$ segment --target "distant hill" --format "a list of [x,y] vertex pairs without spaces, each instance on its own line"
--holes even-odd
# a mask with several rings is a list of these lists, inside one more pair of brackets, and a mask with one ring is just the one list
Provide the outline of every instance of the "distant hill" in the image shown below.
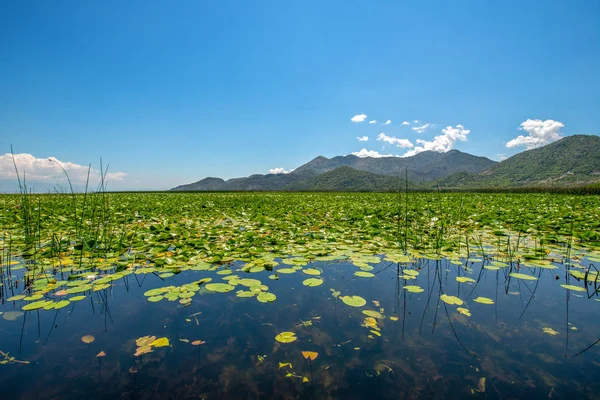
[[499,163],[455,150],[444,153],[426,151],[411,157],[362,158],[352,155],[334,157],[330,159],[320,156],[286,174],[252,175],[248,177],[231,179],[226,181],[219,178],[206,178],[200,181],[170,189],[176,191],[266,190],[331,191],[385,191],[397,189],[399,176],[403,182],[406,170],[412,188],[433,188],[438,187],[464,189],[528,187],[533,186],[574,186],[600,182],[600,137],[589,135],[573,135],[539,148],[522,152]]
[[543,147],[522,152],[503,161],[482,172],[475,174],[463,172],[451,175],[439,181],[440,185],[444,187],[474,188],[489,187],[549,186],[560,186],[575,185],[600,182],[600,137],[589,135],[575,135],[567,137]]
[[496,162],[484,157],[475,156],[455,150],[444,153],[425,151],[411,157],[387,157],[375,158],[367,157],[363,158],[352,155],[334,157],[330,159],[320,156],[297,168],[293,173],[310,173],[317,175],[333,170],[342,166],[347,166],[357,170],[369,172],[380,175],[390,175],[394,176],[403,175],[407,167],[409,180],[422,182],[439,179],[458,172],[478,173],[492,167]]
[[344,166],[325,172],[310,179],[299,181],[288,185],[283,189],[293,191],[392,191],[397,190],[399,182],[398,177],[387,175],[379,175],[364,171],[360,171],[347,166]]
[[[310,181],[320,188],[314,190],[345,190],[347,189],[325,189],[325,182],[333,183],[336,179],[336,188],[341,184],[342,174],[347,178],[351,175],[356,182],[351,186],[356,189],[347,190],[370,190],[365,188],[384,184],[387,180],[373,177],[379,175],[396,177],[400,174],[403,178],[407,168],[409,181],[424,182],[435,180],[449,176],[460,171],[471,173],[479,173],[497,163],[484,157],[475,156],[455,150],[445,153],[440,153],[429,151],[423,152],[411,157],[402,158],[398,157],[362,158],[352,155],[334,157],[330,159],[319,156],[288,174],[257,174],[242,178],[236,178],[225,181],[219,178],[206,178],[194,183],[177,186],[171,191],[217,191],[230,190],[234,191],[247,190],[310,190]],[[314,178],[331,171],[337,170],[341,167],[348,167],[334,174],[326,175],[321,179],[314,180]],[[357,175],[356,171],[369,173],[372,175]],[[378,183],[369,183],[369,177],[375,179]],[[358,182],[363,182],[366,186],[361,186]]]

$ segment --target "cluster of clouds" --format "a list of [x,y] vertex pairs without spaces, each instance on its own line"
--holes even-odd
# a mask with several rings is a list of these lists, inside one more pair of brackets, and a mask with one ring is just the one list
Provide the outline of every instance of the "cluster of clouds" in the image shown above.
[[279,167],[275,168],[273,168],[269,170],[269,173],[272,174],[287,174],[293,171],[291,170],[287,170],[283,168]]
[[[414,143],[408,139],[390,136],[382,132],[375,139],[386,145],[391,145],[407,150],[404,154],[395,156],[404,157],[412,156],[424,151],[446,152],[453,149],[457,142],[466,142],[471,131],[460,124],[454,126],[447,126],[441,129],[441,133],[435,136],[432,140],[416,139]],[[519,130],[526,132],[526,135],[520,135],[504,144],[506,148],[524,147],[530,149],[546,145],[562,138],[559,130],[565,126],[561,122],[549,119],[543,121],[539,119],[529,119],[520,124]],[[411,130],[419,134],[423,134],[437,125],[430,123],[425,123],[415,119],[412,123],[404,120],[399,126],[410,126]],[[392,157],[392,154],[382,154],[375,150],[368,150],[364,148],[351,154],[361,157]],[[360,123],[367,120],[367,114],[357,114],[351,118],[351,122]],[[364,142],[369,141],[369,136],[358,136],[357,141]],[[376,124],[378,120],[370,120],[368,124]],[[383,125],[390,125],[392,120],[387,120]],[[505,154],[501,154],[501,159],[507,158]]]
[[551,143],[562,138],[559,132],[565,125],[561,122],[549,119],[544,121],[537,119],[533,120],[529,119],[520,124],[519,130],[527,132],[527,135],[520,135],[506,143],[506,148],[512,148],[522,146],[529,150],[535,148]]
[[[72,183],[80,185],[85,184],[88,177],[88,167],[70,162],[64,162],[54,157],[44,158],[39,158],[27,153],[14,154],[14,160],[12,154],[8,153],[0,156],[0,180],[17,180],[17,174],[15,170],[15,164],[21,178],[25,178],[28,182],[37,182],[54,183],[67,181],[63,169],[68,175]],[[114,181],[122,181],[127,174],[123,172],[108,172],[105,177],[105,181],[109,182]],[[100,170],[89,168],[89,184],[96,185],[100,182],[101,175]]]
[[[470,130],[459,124],[454,127],[448,126],[441,130],[441,134],[436,136],[431,140],[417,139],[414,144],[408,139],[389,136],[382,132],[378,135],[376,140],[404,149],[410,149],[399,157],[407,157],[415,155],[424,151],[446,152],[454,148],[456,141],[467,141]],[[392,157],[392,154],[382,154],[374,150],[368,150],[363,148],[360,151],[351,153],[359,157]]]

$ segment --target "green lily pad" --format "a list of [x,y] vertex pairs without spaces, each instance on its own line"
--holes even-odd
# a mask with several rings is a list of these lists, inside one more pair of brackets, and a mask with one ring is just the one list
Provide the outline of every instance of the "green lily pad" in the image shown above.
[[568,290],[570,290],[582,292],[586,292],[586,289],[582,287],[573,285],[561,284],[560,286]]
[[303,285],[306,286],[312,287],[319,286],[323,283],[323,279],[319,278],[309,278],[303,281]]
[[407,285],[403,288],[409,292],[414,293],[420,293],[424,291],[424,289],[418,286],[414,285]]
[[205,285],[206,290],[214,292],[225,293],[225,292],[229,292],[235,289],[235,287],[231,285],[224,283],[209,283]]
[[33,310],[40,309],[44,307],[48,304],[53,302],[46,300],[39,300],[41,301],[36,301],[25,305],[22,308],[23,311],[28,311]]
[[260,302],[264,303],[268,302],[272,302],[276,300],[276,296],[272,293],[266,292],[260,292],[257,296],[257,300]]
[[294,332],[282,332],[276,336],[275,339],[276,340],[281,343],[289,343],[293,342],[297,340],[297,338]]
[[463,303],[463,301],[459,298],[455,296],[451,296],[446,294],[444,294],[440,296],[440,298],[441,300],[450,305],[462,305]]
[[472,301],[482,304],[490,305],[494,304],[494,301],[492,299],[484,297],[478,297]]
[[312,268],[306,268],[308,269],[303,269],[302,272],[308,275],[318,276],[322,274],[321,273],[319,270]]
[[528,280],[537,280],[538,278],[534,276],[521,273],[517,273],[513,272],[509,274],[512,277],[517,279]]
[[356,295],[352,296],[340,296],[339,298],[347,305],[354,307],[361,307],[365,305],[366,305],[366,300],[359,296]]
[[355,276],[360,277],[367,278],[371,278],[375,276],[375,274],[369,272],[363,271],[356,271],[354,274]]

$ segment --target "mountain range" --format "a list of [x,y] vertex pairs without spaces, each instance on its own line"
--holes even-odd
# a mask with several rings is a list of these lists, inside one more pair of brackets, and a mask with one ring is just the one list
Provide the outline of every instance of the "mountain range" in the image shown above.
[[429,189],[436,187],[465,189],[478,188],[505,188],[529,186],[569,186],[600,182],[600,137],[591,135],[573,135],[539,148],[525,151],[499,162],[455,150],[444,153],[425,151],[410,157],[387,157],[375,158],[350,155],[328,158],[319,156],[288,173],[260,175],[256,174],[247,177],[224,180],[219,178],[209,177],[196,182],[175,187],[171,191],[275,191],[279,190],[298,191],[382,191],[397,190],[406,174],[412,188]]

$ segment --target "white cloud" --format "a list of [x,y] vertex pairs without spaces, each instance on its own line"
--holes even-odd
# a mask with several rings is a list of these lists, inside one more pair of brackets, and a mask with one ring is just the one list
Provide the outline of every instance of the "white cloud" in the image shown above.
[[426,151],[446,152],[454,148],[456,141],[467,141],[467,137],[471,131],[463,127],[465,126],[458,124],[456,127],[448,126],[442,130],[442,135],[436,135],[432,141],[428,141],[420,139],[416,140],[418,146],[404,154],[402,157],[412,156],[421,152]]
[[377,137],[377,141],[382,141],[390,144],[394,144],[398,147],[403,148],[409,148],[413,147],[413,144],[409,141],[411,140],[398,138],[392,136],[388,136],[384,133],[380,133]]
[[377,151],[373,150],[368,150],[364,148],[357,152],[354,152],[351,154],[361,158],[371,157],[374,158],[390,157],[394,157],[394,155],[390,154],[387,155],[381,154]]
[[369,137],[367,136],[363,136],[361,137],[357,137],[357,140],[363,142],[365,142],[369,140]]
[[371,120],[370,119],[369,124],[375,124],[379,121],[375,120]]
[[387,125],[391,124],[392,121],[391,120],[387,120],[383,125]]
[[413,123],[416,123],[414,124],[421,122],[418,120],[414,120]]
[[357,123],[364,122],[367,117],[367,115],[363,114],[359,114],[354,116],[351,118],[351,121]]
[[[22,153],[13,155],[21,179],[25,178],[29,182],[33,181],[54,183],[58,181],[62,182],[66,181],[63,170],[64,169],[68,175],[72,183],[77,184],[85,184],[88,174],[88,166],[79,165],[74,163],[60,161],[54,157],[44,158],[39,158],[27,153]],[[13,157],[9,152],[0,156],[0,180],[16,180],[17,178],[13,161]],[[123,172],[108,172],[105,177],[105,181],[109,182],[114,181],[122,181],[127,174]],[[90,178],[90,185],[96,185],[100,180],[100,171],[92,168],[89,170]]]
[[524,130],[528,135],[526,136],[520,135],[506,143],[506,148],[511,148],[519,146],[525,146],[528,150],[548,144],[562,138],[559,132],[564,126],[563,123],[549,119],[544,121],[537,119],[533,120],[529,119],[520,124],[519,130]]
[[[423,125],[410,128],[412,129],[412,130],[417,132],[418,133],[424,133],[426,130],[435,126],[434,124],[427,123],[423,124]],[[419,121],[415,121],[416,124]]]
[[403,126],[410,125],[410,122],[406,121],[404,121],[400,124]]
[[272,174],[287,174],[291,172],[291,171],[286,170],[283,168],[279,167],[277,168],[273,168],[269,170],[269,173]]

